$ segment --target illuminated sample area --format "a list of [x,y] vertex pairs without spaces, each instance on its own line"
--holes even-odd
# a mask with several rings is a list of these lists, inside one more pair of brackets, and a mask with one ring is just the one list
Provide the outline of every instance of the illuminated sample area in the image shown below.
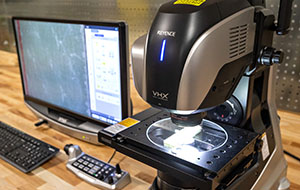
[[175,124],[171,121],[171,118],[167,118],[158,121],[152,124],[147,131],[147,136],[150,141],[157,146],[168,150],[174,154],[181,157],[188,157],[190,158],[198,156],[200,152],[204,152],[213,150],[218,148],[222,146],[228,140],[228,136],[225,130],[221,127],[215,123],[204,119],[200,125],[192,126],[183,126]]

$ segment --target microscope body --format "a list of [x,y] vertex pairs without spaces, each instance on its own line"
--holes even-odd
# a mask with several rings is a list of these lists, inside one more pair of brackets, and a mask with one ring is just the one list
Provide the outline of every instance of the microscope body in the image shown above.
[[[172,1],[162,6],[159,11],[148,34],[138,39],[132,50],[133,58],[133,69],[135,85],[139,93],[147,102],[153,106],[167,109],[176,113],[185,113],[189,114],[194,112],[203,111],[222,103],[229,99],[245,70],[252,60],[251,54],[253,50],[255,33],[254,12],[254,8],[246,0],[238,1],[234,0],[222,1],[220,2],[212,0],[198,7],[179,5],[174,5]],[[135,55],[143,52],[142,56]]]
[[[260,135],[255,146],[251,159],[246,165],[238,165],[237,172],[233,172],[228,176],[224,177],[218,185],[212,184],[211,188],[224,189],[289,189],[289,183],[285,176],[287,165],[283,155],[278,116],[276,110],[274,94],[273,69],[269,66],[282,61],[282,53],[272,48],[273,34],[276,29],[275,22],[275,17],[272,12],[264,8],[264,4],[245,0],[229,0],[219,1],[211,0],[199,6],[191,6],[172,2],[162,5],[148,34],[141,37],[134,44],[132,50],[133,71],[135,87],[142,98],[154,107],[164,109],[173,114],[190,115],[207,112],[207,116],[202,117],[220,124],[229,125],[256,133]],[[158,171],[158,176],[152,187],[153,190],[178,189],[196,189],[200,187],[182,181],[166,171]]]

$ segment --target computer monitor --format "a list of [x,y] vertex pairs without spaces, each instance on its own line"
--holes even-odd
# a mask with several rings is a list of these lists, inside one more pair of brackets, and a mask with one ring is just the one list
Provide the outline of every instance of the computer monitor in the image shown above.
[[55,125],[57,129],[84,140],[91,141],[92,137],[87,134],[91,133],[95,133],[103,127],[119,122],[130,115],[129,90],[129,81],[127,47],[127,28],[125,22],[99,22],[45,19],[14,17],[13,23],[23,87],[24,99],[29,108],[40,117]]

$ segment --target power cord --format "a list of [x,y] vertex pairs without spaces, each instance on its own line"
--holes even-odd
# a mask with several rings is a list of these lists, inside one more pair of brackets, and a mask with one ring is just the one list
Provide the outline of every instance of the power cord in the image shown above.
[[[115,150],[109,160],[108,163],[110,163],[115,156],[117,152],[116,150]],[[117,165],[121,163],[126,157],[125,155],[123,158],[121,158],[117,164]]]
[[115,155],[117,151],[115,149],[114,151],[108,162],[109,164],[111,162]]
[[300,162],[300,158],[285,150],[283,152],[287,155],[295,159]]

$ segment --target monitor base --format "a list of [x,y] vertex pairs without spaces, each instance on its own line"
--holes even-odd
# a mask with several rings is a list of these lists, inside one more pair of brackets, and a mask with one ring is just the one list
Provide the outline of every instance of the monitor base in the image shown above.
[[77,128],[74,124],[74,127],[69,126],[66,124],[61,123],[56,121],[47,115],[48,109],[45,107],[38,109],[46,113],[41,113],[37,111],[36,112],[35,106],[39,106],[37,105],[32,105],[25,102],[26,106],[39,118],[48,122],[48,126],[54,129],[70,136],[86,142],[91,143],[97,145],[104,145],[98,141],[98,132],[102,130],[104,127],[92,123],[87,121],[80,124],[79,124]]

